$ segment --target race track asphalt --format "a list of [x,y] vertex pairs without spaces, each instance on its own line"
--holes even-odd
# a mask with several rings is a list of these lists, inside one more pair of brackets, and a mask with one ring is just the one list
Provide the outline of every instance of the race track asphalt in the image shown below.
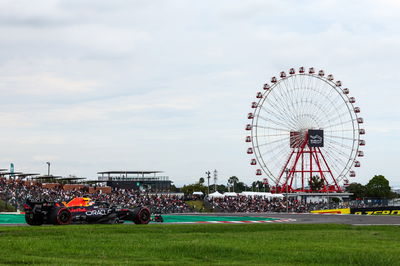
[[[362,225],[400,225],[400,215],[395,215],[391,216],[387,215],[356,215],[350,214],[346,215],[330,214],[291,213],[227,213],[213,213],[206,215],[210,216],[251,216],[261,217],[276,218],[289,219],[293,219],[296,221],[289,221],[284,223],[305,224],[311,224],[332,223],[339,224]],[[205,215],[203,214],[190,214],[193,215]]]
[[[284,213],[192,213],[188,214],[176,214],[176,216],[182,216],[186,215],[195,216],[199,216],[199,221],[201,216],[222,216],[227,217],[231,216],[240,217],[256,217],[275,218],[288,219],[283,223],[300,224],[316,224],[331,223],[338,224],[361,225],[400,225],[400,215],[395,215],[391,216],[387,215],[354,215],[350,214],[348,215],[326,214],[311,214]],[[26,224],[0,224],[0,226],[26,226]]]

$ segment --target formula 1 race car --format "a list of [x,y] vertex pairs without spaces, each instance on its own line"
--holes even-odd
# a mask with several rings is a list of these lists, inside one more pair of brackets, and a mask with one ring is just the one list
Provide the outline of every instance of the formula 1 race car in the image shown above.
[[132,209],[116,207],[104,202],[93,202],[90,198],[78,197],[80,198],[75,198],[68,202],[63,202],[33,201],[27,200],[26,204],[24,204],[25,214],[25,219],[28,225],[33,225],[52,224],[56,225],[79,224],[109,224],[122,223],[125,221],[132,221],[136,224],[148,224],[152,218],[149,209],[146,207],[137,207]]

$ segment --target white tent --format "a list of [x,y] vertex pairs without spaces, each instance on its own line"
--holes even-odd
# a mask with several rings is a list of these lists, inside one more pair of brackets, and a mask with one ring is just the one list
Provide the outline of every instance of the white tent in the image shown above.
[[209,198],[222,198],[225,196],[217,191],[208,195]]
[[283,195],[281,194],[273,194],[269,192],[259,192],[245,191],[241,193],[240,194],[240,195],[249,197],[260,196],[266,198],[283,198]]
[[225,197],[236,197],[239,195],[237,193],[233,192],[227,192],[222,195]]
[[199,191],[195,192],[193,192],[193,195],[201,195],[199,196],[203,195],[203,192]]

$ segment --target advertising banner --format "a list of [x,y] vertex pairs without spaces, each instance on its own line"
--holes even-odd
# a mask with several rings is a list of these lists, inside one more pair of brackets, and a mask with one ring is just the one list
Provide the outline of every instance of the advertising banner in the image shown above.
[[309,129],[308,132],[308,146],[311,147],[323,147],[324,145],[323,130],[319,130]]
[[400,206],[389,206],[387,207],[375,207],[367,208],[369,207],[361,208],[350,208],[350,212],[351,214],[366,215],[400,215]]

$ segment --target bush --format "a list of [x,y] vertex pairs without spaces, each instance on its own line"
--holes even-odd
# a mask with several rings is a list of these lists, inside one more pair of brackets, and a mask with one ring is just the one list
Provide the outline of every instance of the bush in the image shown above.
[[16,210],[12,205],[8,204],[5,202],[1,200],[0,201],[0,212],[15,212]]

